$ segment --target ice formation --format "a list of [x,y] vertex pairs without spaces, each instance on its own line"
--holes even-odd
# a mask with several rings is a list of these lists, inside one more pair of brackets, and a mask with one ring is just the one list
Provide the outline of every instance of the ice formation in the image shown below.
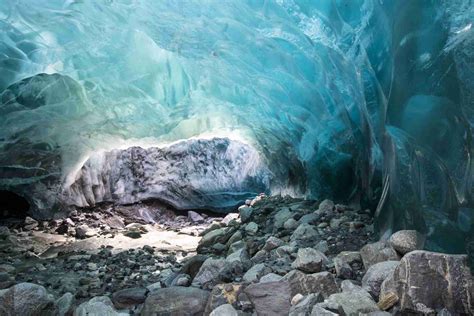
[[317,1],[282,0],[270,1],[143,1],[4,0],[0,4],[0,187],[28,196],[30,192],[49,192],[30,201],[37,212],[52,209],[87,159],[99,151],[108,151],[147,142],[159,146],[206,134],[218,137],[235,136],[254,148],[272,175],[268,187],[269,192],[341,200],[359,200],[362,206],[374,208],[380,234],[386,234],[401,228],[415,228],[427,234],[427,248],[456,252],[463,251],[466,238],[474,234],[473,176],[474,72],[474,6],[470,0],[430,1],[337,0]]

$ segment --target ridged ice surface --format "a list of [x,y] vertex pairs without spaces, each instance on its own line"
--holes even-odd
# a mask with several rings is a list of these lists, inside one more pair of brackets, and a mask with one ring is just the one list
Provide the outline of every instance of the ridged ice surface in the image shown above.
[[[71,184],[71,178],[93,152],[146,143],[160,145],[201,135],[238,138],[255,147],[272,172],[271,191],[318,198],[360,199],[362,206],[377,207],[378,228],[382,234],[395,229],[416,227],[428,236],[428,248],[462,252],[466,238],[474,235],[473,166],[472,128],[474,123],[474,4],[469,0],[431,1],[334,0],[312,1],[287,0],[267,1],[143,1],[5,0],[0,2],[0,162],[0,186],[20,193],[44,188],[59,194]],[[54,193],[33,202],[38,209],[49,207],[56,200]]]

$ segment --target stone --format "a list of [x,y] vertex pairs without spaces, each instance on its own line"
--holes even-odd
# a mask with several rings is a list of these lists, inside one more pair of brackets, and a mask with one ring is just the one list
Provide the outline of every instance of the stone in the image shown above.
[[297,304],[305,297],[301,294],[299,293],[292,297],[291,302],[290,302],[292,306]]
[[361,291],[365,291],[362,287],[353,283],[349,280],[343,280],[340,285],[341,289],[342,292],[346,292]]
[[199,241],[198,248],[198,252],[203,248],[212,246],[217,243],[225,244],[234,233],[235,229],[231,227],[227,227],[225,228],[221,228],[213,230],[204,235],[202,239]]
[[316,304],[322,302],[324,299],[321,294],[317,293],[313,293],[305,296],[301,296],[300,300],[295,304],[293,304],[293,299],[292,302],[292,306],[290,310],[289,316],[299,316],[310,315],[313,309]]
[[259,227],[257,226],[259,225],[254,222],[251,222],[247,224],[244,229],[245,229],[245,232],[250,235],[255,235],[257,232]]
[[272,236],[267,239],[263,248],[263,250],[268,251],[270,251],[284,245],[284,242],[280,239],[274,236]]
[[157,282],[155,283],[150,284],[145,288],[150,292],[152,292],[158,289],[162,289],[161,282]]
[[298,226],[298,222],[294,219],[293,218],[289,218],[289,219],[285,221],[284,226],[283,224],[284,229],[288,230],[292,230],[296,228]]
[[96,235],[96,232],[89,227],[88,225],[84,224],[81,225],[76,227],[75,230],[75,237],[79,239],[83,239],[92,237]]
[[277,230],[283,227],[284,223],[290,218],[292,218],[294,214],[291,211],[288,207],[282,207],[275,215],[273,221],[273,225],[275,230]]
[[264,273],[264,272],[266,268],[265,264],[261,263],[260,263],[251,267],[243,276],[243,280],[250,283],[257,282]]
[[423,249],[424,243],[425,238],[419,233],[415,230],[402,230],[395,233],[390,237],[389,242],[393,249],[402,255],[415,250],[419,250]]
[[395,261],[400,259],[398,255],[394,249],[389,245],[386,242],[380,241],[374,243],[368,244],[361,248],[360,253],[364,266],[366,270],[372,265],[379,262],[388,261]]
[[383,281],[392,274],[399,263],[399,261],[386,261],[384,262],[380,262],[373,265],[368,269],[362,280],[362,287],[372,295],[376,299],[380,298],[379,297],[381,286]]
[[142,316],[161,315],[203,315],[209,296],[209,292],[197,288],[189,287],[170,287],[166,288],[158,289],[148,295],[144,303],[141,313]]
[[19,283],[5,290],[0,291],[0,315],[10,315],[14,316],[19,315],[25,316],[32,315],[30,316],[51,313],[52,315],[55,310],[54,301],[52,297],[43,286],[31,283]]
[[335,206],[334,202],[328,199],[324,199],[320,204],[318,210],[320,213],[324,213],[331,214],[333,211]]
[[209,315],[210,316],[238,316],[238,314],[237,312],[232,305],[228,304],[225,304],[221,305],[212,311]]
[[253,210],[252,207],[244,205],[238,208],[239,213],[242,223],[246,223],[251,218]]
[[319,242],[318,243],[314,248],[322,253],[326,254],[329,250],[328,244],[326,240],[323,240]]
[[296,243],[304,247],[305,246],[313,245],[318,241],[319,235],[314,226],[306,223],[304,223],[299,225],[297,229],[293,232],[290,238],[291,241]]
[[56,301],[56,305],[58,308],[58,316],[61,316],[72,315],[74,303],[75,303],[75,296],[68,292],[63,295]]
[[237,261],[243,263],[247,263],[250,259],[247,250],[244,248],[240,248],[226,257],[226,261],[229,262],[233,262]]
[[210,289],[220,281],[219,276],[224,267],[226,263],[225,259],[218,259],[208,258],[202,265],[193,280],[191,285],[195,286]]
[[283,277],[274,273],[270,273],[265,275],[260,278],[259,283],[263,283],[274,282],[280,281]]
[[4,226],[0,226],[0,240],[4,240],[10,236],[10,229],[9,231],[8,227]]
[[320,272],[323,266],[323,263],[327,261],[327,259],[324,254],[312,248],[300,248],[297,253],[296,259],[292,264],[292,268],[300,270],[309,273]]
[[188,211],[187,217],[188,219],[189,220],[194,223],[203,223],[205,221],[203,217],[198,213],[194,211]]
[[106,296],[97,296],[99,297],[94,297],[88,301],[83,303],[77,307],[74,313],[74,316],[118,316],[122,315],[114,309],[112,301]]
[[239,214],[237,213],[229,213],[222,219],[221,223],[223,223],[225,225],[229,225],[232,221],[236,221],[239,217]]
[[[458,314],[470,314],[474,313],[474,279],[471,274],[467,262],[467,255],[451,255],[425,251],[416,250],[406,254],[402,259],[391,277],[382,283],[381,299],[384,299],[389,293],[393,293],[397,295],[399,299],[399,305],[401,312],[413,311],[420,313],[432,313],[443,308],[447,308],[451,313]],[[392,283],[388,286],[386,283]]]
[[24,227],[25,230],[32,230],[37,227],[38,227],[39,223],[34,219],[28,216],[27,216],[24,221],[25,226]]
[[291,291],[288,282],[284,281],[278,281],[280,282],[256,283],[250,285],[244,289],[245,294],[247,294],[255,309],[258,316],[288,316],[290,308]]
[[129,288],[123,289],[113,293],[112,297],[112,301],[114,305],[117,309],[123,309],[130,308],[143,303],[145,301],[148,290],[145,288],[138,287],[134,288]]
[[361,256],[359,252],[351,251],[343,251],[336,256],[333,260],[337,276],[343,279],[351,279],[355,278],[354,272],[352,269],[351,265],[358,262],[362,262]]
[[367,313],[376,311],[380,311],[377,305],[368,292],[361,290],[357,291],[345,292],[333,294],[322,303],[317,304],[324,308],[338,313],[342,315],[359,315],[359,313]]
[[334,313],[327,310],[321,307],[316,305],[317,306],[314,306],[312,310],[310,315],[313,316],[338,316],[339,314]]
[[320,217],[316,214],[315,213],[311,213],[309,214],[303,215],[299,220],[298,222],[299,224],[306,223],[313,225],[316,225]]
[[327,272],[323,272],[311,274],[306,274],[300,271],[296,270],[292,270],[285,275],[282,280],[287,281],[290,287],[292,297],[299,293],[305,295],[312,293],[319,293],[325,298],[329,297],[332,294],[339,292],[338,286],[334,277],[331,273]]
[[205,315],[209,314],[211,311],[215,310],[218,306],[226,304],[233,304],[237,301],[239,296],[242,292],[243,289],[241,284],[236,284],[229,283],[225,284],[219,284],[214,287],[211,292],[205,309]]

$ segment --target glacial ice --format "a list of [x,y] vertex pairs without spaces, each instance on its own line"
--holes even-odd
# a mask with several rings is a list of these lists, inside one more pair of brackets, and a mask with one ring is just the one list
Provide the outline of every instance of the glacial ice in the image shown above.
[[268,188],[270,192],[336,200],[355,200],[375,210],[378,231],[383,235],[402,228],[415,228],[427,235],[427,248],[455,252],[464,251],[466,239],[474,236],[473,166],[474,82],[474,6],[470,0],[429,1],[335,0],[309,1],[300,0],[198,1],[109,0],[104,2],[64,0],[5,0],[0,2],[0,189],[7,189],[25,196],[36,212],[48,212],[70,188],[77,173],[88,159],[100,152],[135,146],[165,147],[174,142],[191,138],[214,137],[237,139],[256,149],[272,176]]

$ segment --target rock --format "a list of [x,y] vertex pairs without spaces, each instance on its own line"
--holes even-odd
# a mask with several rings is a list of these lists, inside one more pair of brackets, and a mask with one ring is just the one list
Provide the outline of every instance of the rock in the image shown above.
[[293,232],[290,238],[291,241],[296,243],[301,246],[305,247],[306,246],[313,245],[318,241],[319,235],[313,225],[310,225],[306,223],[304,223],[299,225],[297,229]]
[[141,238],[141,232],[137,231],[132,231],[128,230],[128,231],[123,232],[123,235],[133,239],[136,239]]
[[280,239],[273,236],[272,236],[267,239],[263,248],[263,250],[268,251],[270,251],[284,245],[284,242]]
[[250,235],[255,235],[257,233],[258,229],[258,225],[254,222],[251,222],[247,224],[244,229],[245,229],[245,232]]
[[75,297],[72,293],[67,292],[56,301],[56,305],[58,308],[58,315],[61,316],[72,315],[74,303],[75,303]]
[[222,305],[221,305],[212,311],[209,315],[212,316],[238,316],[238,314],[236,310],[234,309],[232,305],[228,304],[224,304]]
[[299,303],[304,297],[302,294],[299,293],[294,296],[293,297],[291,300],[290,304],[293,306]]
[[325,213],[330,214],[333,212],[335,205],[333,201],[326,199],[320,203],[318,210],[321,213]]
[[242,293],[242,286],[239,284],[232,284],[219,284],[214,287],[211,292],[206,307],[205,311],[205,315],[209,314],[211,311],[215,310],[218,306],[226,304],[234,304],[238,300],[238,296]]
[[376,311],[380,311],[378,307],[368,292],[361,290],[356,291],[337,293],[332,295],[323,302],[318,304],[319,306],[324,308],[338,313],[342,315],[359,315],[359,313],[367,313]]
[[[452,313],[457,314],[467,314],[474,313],[474,280],[467,265],[467,255],[450,255],[446,254],[415,250],[405,255],[396,268],[391,278],[386,280],[382,286],[381,299],[384,299],[386,295],[394,291],[399,298],[401,313],[411,311],[421,313],[432,313],[445,307]],[[386,283],[393,283],[388,287]]]
[[114,305],[117,309],[123,309],[130,308],[143,303],[145,301],[148,290],[145,288],[135,287],[137,288],[129,288],[123,289],[113,293],[112,297],[112,301]]
[[320,272],[322,268],[323,264],[327,259],[324,254],[312,248],[300,248],[297,253],[296,260],[292,264],[292,268],[300,270],[309,273]]
[[372,265],[379,262],[388,261],[395,261],[400,259],[398,255],[394,249],[385,242],[379,240],[379,242],[368,244],[361,248],[360,253],[365,269],[367,269]]
[[218,259],[208,258],[202,265],[199,271],[193,280],[192,285],[195,286],[209,289],[219,282],[220,282],[219,275],[227,262],[223,259]]
[[8,227],[4,226],[0,226],[0,240],[5,240],[10,234],[10,229],[9,231]]
[[318,293],[314,293],[305,296],[301,296],[300,300],[295,304],[293,304],[293,299],[292,301],[292,305],[293,305],[290,309],[290,311],[289,316],[301,316],[310,315],[313,309],[316,304],[321,302],[325,299]]
[[352,269],[351,265],[358,262],[362,262],[361,256],[359,252],[349,251],[343,251],[336,256],[333,260],[337,276],[343,279],[355,279],[354,271]]
[[329,225],[332,229],[336,229],[337,228],[342,224],[345,222],[347,222],[348,218],[344,216],[343,216],[339,218],[332,218]]
[[310,315],[313,316],[338,316],[338,314],[334,313],[331,312],[321,307],[316,305],[317,306],[314,306],[312,310]]
[[227,227],[225,228],[221,228],[213,230],[204,235],[202,239],[199,242],[198,249],[198,253],[202,248],[206,247],[210,247],[217,243],[225,244],[229,239],[235,231],[235,229],[231,227]]
[[304,215],[299,219],[298,224],[307,223],[311,225],[316,225],[320,217],[319,215],[314,213],[311,213],[309,214]]
[[289,219],[285,221],[284,226],[283,224],[284,229],[288,230],[292,230],[296,228],[298,226],[298,222],[294,219],[293,218],[289,218]]
[[147,296],[141,312],[141,316],[162,315],[203,315],[209,296],[209,292],[197,288],[189,287],[170,287],[168,288],[158,289]]
[[243,276],[243,280],[250,283],[255,282],[257,282],[264,273],[264,272],[266,268],[265,264],[261,263],[260,263],[251,267]]
[[314,248],[324,254],[326,254],[329,250],[328,244],[326,240],[323,240],[319,242],[318,243]]
[[16,269],[15,268],[14,266],[7,264],[0,264],[0,272],[13,273],[14,273]]
[[39,224],[38,223],[36,220],[28,216],[27,216],[24,221],[25,226],[24,227],[25,230],[32,230],[37,227],[38,227]]
[[280,281],[283,277],[274,273],[270,273],[261,277],[259,281],[261,283],[276,282]]
[[238,208],[239,213],[242,223],[245,223],[251,218],[253,210],[252,207],[243,205]]
[[237,261],[245,264],[246,263],[250,260],[248,253],[245,248],[240,248],[226,257],[226,261],[229,262],[235,262]]
[[91,299],[83,303],[77,307],[74,313],[74,316],[118,316],[122,315],[114,309],[112,301],[106,296],[99,296]]
[[221,223],[223,223],[225,225],[229,225],[232,221],[236,221],[239,217],[239,214],[237,213],[229,213],[222,219]]
[[399,253],[402,255],[415,250],[419,250],[423,249],[424,243],[425,238],[419,233],[415,230],[402,230],[395,233],[390,237],[389,242],[392,247]]
[[30,283],[20,283],[0,292],[0,315],[8,315],[17,316],[15,315],[27,316],[40,315],[48,313],[54,314],[55,310],[54,302],[52,296],[48,294],[47,290],[42,286]]
[[290,218],[292,218],[294,214],[291,211],[288,207],[283,207],[275,214],[273,222],[274,229],[277,230],[283,227],[284,223]]
[[290,287],[292,297],[299,293],[305,295],[312,293],[320,293],[325,298],[329,297],[332,294],[339,292],[338,286],[334,277],[331,273],[327,272],[322,272],[309,275],[297,270],[292,270],[283,277],[283,280],[287,281]]
[[79,239],[83,239],[92,237],[96,235],[96,232],[90,228],[89,227],[88,225],[83,224],[81,225],[76,227],[75,230],[75,237]]
[[275,316],[280,315],[285,316],[289,315],[291,294],[290,288],[288,282],[284,281],[278,281],[280,282],[258,283],[249,285],[244,291],[247,295],[255,308],[257,315],[268,316]]
[[179,272],[190,275],[192,279],[196,276],[204,262],[208,259],[208,256],[204,255],[195,255],[182,261],[182,266]]
[[393,307],[399,300],[398,296],[394,292],[390,292],[380,298],[379,302],[377,303],[378,307],[382,310],[387,310]]
[[204,221],[204,217],[202,217],[199,213],[192,211],[188,211],[188,218],[191,222],[196,223],[203,223]]
[[363,288],[367,291],[376,299],[378,299],[382,283],[387,277],[391,275],[400,262],[398,261],[386,261],[384,262],[380,262],[373,265],[368,269],[362,280],[362,284]]
[[152,292],[158,289],[162,289],[161,282],[157,282],[152,284],[151,284],[147,286],[146,285],[146,289],[150,292]]
[[366,291],[360,286],[356,285],[349,280],[343,280],[340,285],[342,292],[362,291]]

